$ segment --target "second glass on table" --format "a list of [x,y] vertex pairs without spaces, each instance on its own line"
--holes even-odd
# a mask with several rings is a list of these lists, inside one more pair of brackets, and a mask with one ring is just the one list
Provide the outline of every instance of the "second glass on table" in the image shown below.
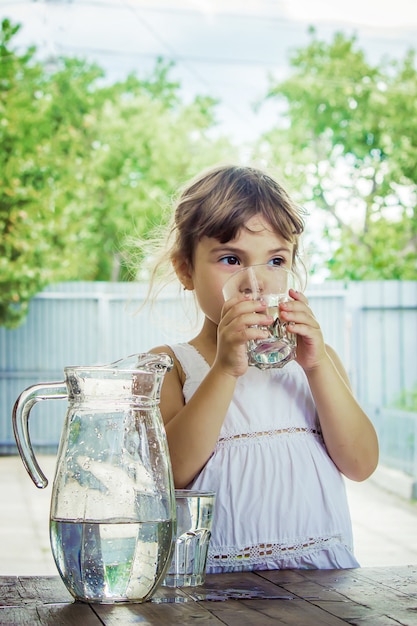
[[202,585],[205,579],[207,555],[211,534],[215,497],[215,493],[211,492],[182,489],[175,489],[177,525],[176,537],[171,565],[162,583],[163,586],[173,587],[180,586],[195,586]]
[[249,365],[253,365],[261,369],[274,368],[280,368],[296,357],[296,336],[288,330],[287,323],[280,320],[279,303],[290,300],[289,289],[299,290],[299,283],[295,273],[283,267],[275,265],[264,264],[245,267],[235,272],[226,282],[223,287],[223,295],[226,301],[237,296],[243,299],[264,300],[267,306],[267,313],[275,319],[270,326],[265,327],[268,331],[268,337],[260,340],[249,340],[248,345],[248,357]]

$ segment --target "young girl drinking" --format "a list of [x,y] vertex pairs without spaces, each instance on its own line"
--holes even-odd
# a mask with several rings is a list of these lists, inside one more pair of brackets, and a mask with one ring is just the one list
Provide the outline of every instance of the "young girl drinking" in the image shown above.
[[262,326],[273,323],[262,301],[231,299],[225,302],[222,293],[223,284],[237,269],[256,264],[273,264],[297,271],[299,238],[303,230],[303,214],[279,184],[265,173],[252,167],[221,166],[204,173],[185,187],[179,197],[167,241],[161,242],[161,256],[154,269],[152,285],[160,273],[164,259],[170,263],[184,289],[193,291],[204,317],[200,332],[187,343],[154,348],[152,352],[166,352],[174,358],[175,367],[164,379],[160,406],[166,429],[176,487],[215,491],[217,495],[207,567],[207,573],[263,569],[306,568],[349,568],[359,566],[353,554],[351,524],[342,474],[353,480],[363,481],[375,470],[378,458],[378,445],[375,430],[353,396],[346,373],[336,353],[324,343],[320,327],[302,293],[290,290],[290,301],[280,304],[280,315],[297,337],[297,357],[282,368],[263,370],[248,366],[247,341],[264,337]]

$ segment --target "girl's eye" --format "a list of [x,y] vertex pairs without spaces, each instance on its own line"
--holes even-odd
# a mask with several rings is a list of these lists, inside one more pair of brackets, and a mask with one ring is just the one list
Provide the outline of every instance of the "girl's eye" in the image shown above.
[[281,257],[276,257],[278,258],[271,259],[269,262],[269,264],[277,266],[285,265],[286,261],[285,259]]
[[220,262],[229,265],[239,265],[240,263],[238,258],[234,256],[230,255],[228,256],[226,256],[220,259]]

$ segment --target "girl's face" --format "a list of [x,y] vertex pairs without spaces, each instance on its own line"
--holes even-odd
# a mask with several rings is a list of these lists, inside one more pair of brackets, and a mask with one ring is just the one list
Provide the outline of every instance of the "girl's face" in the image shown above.
[[239,232],[236,238],[224,244],[213,238],[203,237],[196,245],[193,268],[187,268],[186,275],[179,273],[185,288],[194,290],[201,309],[207,318],[217,325],[219,323],[224,300],[222,292],[223,285],[232,274],[242,267],[259,264],[270,264],[282,266],[291,270],[293,255],[293,245],[273,231],[270,225],[260,216],[256,215],[251,218]]

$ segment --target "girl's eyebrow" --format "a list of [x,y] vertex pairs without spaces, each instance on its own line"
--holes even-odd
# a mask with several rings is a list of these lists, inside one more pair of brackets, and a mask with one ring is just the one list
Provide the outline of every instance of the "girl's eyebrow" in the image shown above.
[[282,253],[286,252],[290,254],[292,253],[292,248],[291,248],[288,246],[282,246],[278,248],[275,248],[269,251],[269,255],[277,254],[278,253]]
[[212,252],[218,253],[216,252],[232,251],[236,252],[241,253],[244,251],[242,250],[236,246],[230,243],[227,243],[212,247]]
[[[213,247],[210,251],[215,254],[218,253],[222,253],[231,252],[238,255],[242,255],[247,254],[247,251],[240,248],[231,243],[226,243],[221,245]],[[272,256],[276,254],[285,253],[291,254],[293,250],[289,247],[285,246],[280,247],[271,249],[268,251],[266,251],[266,256]]]
[[244,257],[248,252],[232,244],[226,243],[225,244],[213,247],[210,252],[213,255],[224,255],[228,254],[233,255],[240,257]]

